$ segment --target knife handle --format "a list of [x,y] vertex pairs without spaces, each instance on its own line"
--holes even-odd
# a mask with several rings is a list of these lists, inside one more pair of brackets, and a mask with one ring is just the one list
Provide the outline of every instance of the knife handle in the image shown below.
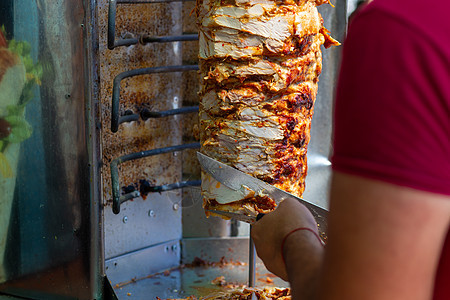
[[259,213],[256,218],[256,221],[258,221],[263,217],[266,215],[263,213]]

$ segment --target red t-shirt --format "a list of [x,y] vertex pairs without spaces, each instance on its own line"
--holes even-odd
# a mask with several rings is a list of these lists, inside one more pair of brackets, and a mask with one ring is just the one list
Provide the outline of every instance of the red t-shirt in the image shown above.
[[[422,0],[374,0],[356,16],[349,27],[348,35],[343,47],[343,57],[335,109],[333,169],[434,193],[450,195],[450,18],[448,14],[450,7],[450,0],[436,0],[429,3]],[[450,236],[448,233],[436,279],[434,299],[450,299]]]

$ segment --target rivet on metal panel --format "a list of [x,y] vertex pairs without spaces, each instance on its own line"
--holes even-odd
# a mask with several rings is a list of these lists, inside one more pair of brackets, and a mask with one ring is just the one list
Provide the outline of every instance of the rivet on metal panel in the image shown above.
[[127,223],[128,222],[128,218],[129,217],[125,216],[123,218],[123,223]]
[[174,203],[173,206],[173,210],[177,211],[179,208],[179,204],[178,203]]
[[169,252],[169,248],[167,245],[164,249],[164,252],[167,252],[165,253]]
[[150,217],[155,217],[156,215],[154,211],[153,210],[149,210],[148,215]]
[[175,244],[173,245],[172,245],[171,249],[172,247],[172,251],[177,251],[178,248],[176,244]]

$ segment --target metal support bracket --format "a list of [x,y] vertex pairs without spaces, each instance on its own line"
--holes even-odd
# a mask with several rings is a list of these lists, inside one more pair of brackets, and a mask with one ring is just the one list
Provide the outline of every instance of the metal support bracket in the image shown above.
[[[191,149],[200,148],[200,143],[191,143],[182,145],[166,147],[128,154],[115,159],[110,163],[112,185],[113,203],[113,210],[114,214],[120,214],[120,205],[125,202],[141,195],[138,191],[134,191],[121,196],[120,191],[118,165],[124,162],[128,161],[156,155]],[[161,192],[191,186],[200,186],[201,182],[199,179],[194,181],[185,181],[164,185],[152,187],[148,192]]]
[[[182,65],[178,66],[171,66],[155,67],[131,70],[120,73],[115,78],[113,82],[113,88],[111,110],[111,131],[117,133],[120,123],[134,121],[138,119],[138,115],[133,115],[119,116],[120,93],[121,81],[126,78],[141,75],[160,73],[194,71],[198,70],[198,65]],[[141,117],[151,118],[150,117],[154,118],[163,117],[171,115],[189,113],[198,111],[198,105],[193,107],[187,107],[155,113],[147,112],[142,112]]]
[[158,43],[172,42],[181,41],[194,41],[198,40],[198,34],[187,34],[172,36],[151,36],[144,34],[138,38],[120,39],[116,41],[115,38],[116,12],[117,14],[117,4],[135,4],[150,3],[148,4],[157,3],[164,3],[177,2],[194,1],[192,0],[133,0],[135,1],[127,0],[109,0],[108,21],[108,30],[107,37],[108,49],[112,50],[117,47],[124,46],[129,46],[137,44]]

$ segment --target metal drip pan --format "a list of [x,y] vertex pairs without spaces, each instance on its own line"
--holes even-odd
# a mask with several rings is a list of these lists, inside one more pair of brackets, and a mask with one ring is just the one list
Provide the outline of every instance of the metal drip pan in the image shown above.
[[[126,261],[111,260],[107,262],[107,273],[118,299],[153,299],[157,297],[165,299],[185,298],[191,296],[202,297],[231,287],[247,285],[249,276],[248,253],[249,238],[233,237],[231,238],[185,239],[181,241],[181,249],[182,263],[177,265],[139,276],[128,272],[125,270],[137,270],[133,265],[133,260],[142,263],[146,261],[154,264],[164,258],[153,256],[162,250],[168,255],[176,255],[176,253],[167,254],[172,251],[173,244],[158,245],[159,249],[155,248],[152,255],[150,249],[144,250],[148,252],[147,258],[140,257],[134,260],[133,256],[139,255],[138,253],[130,255]],[[256,263],[256,275],[255,286],[288,287],[288,283],[268,272],[259,258]],[[110,270],[109,265],[117,263],[115,271]],[[129,280],[124,280],[124,275],[128,275]],[[119,276],[123,281],[118,281]],[[169,247],[170,251],[164,251]],[[120,269],[120,265],[125,266]]]
[[[164,272],[152,275],[147,278],[123,285],[119,285],[114,288],[116,294],[119,299],[128,299],[127,297],[131,297],[130,299],[154,299],[156,296],[162,299],[185,298],[192,295],[199,297],[208,295],[220,290],[226,289],[228,285],[245,285],[247,281],[248,266],[237,266],[229,265],[220,267],[204,267],[184,268],[172,270],[166,273]],[[287,283],[276,277],[271,277],[274,275],[269,274],[262,264],[257,264],[257,279],[256,286],[268,286],[287,287]],[[218,277],[223,276],[226,282],[225,286],[213,283],[214,280],[220,278]],[[266,279],[273,280],[271,283]]]

